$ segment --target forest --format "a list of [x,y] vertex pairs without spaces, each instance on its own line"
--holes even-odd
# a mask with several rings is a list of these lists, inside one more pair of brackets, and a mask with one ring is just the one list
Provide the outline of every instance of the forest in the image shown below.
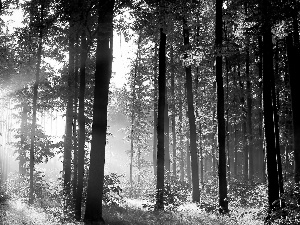
[[299,95],[300,75],[296,65],[300,58],[299,33],[299,16],[300,2],[296,0],[103,0],[0,0],[0,124],[0,224],[97,224],[146,225],[150,224],[213,225],[300,224],[300,120]]

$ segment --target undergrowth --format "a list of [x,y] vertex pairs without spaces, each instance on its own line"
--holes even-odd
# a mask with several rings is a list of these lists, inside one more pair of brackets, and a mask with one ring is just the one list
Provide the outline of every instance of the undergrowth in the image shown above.
[[[286,191],[283,197],[286,206],[283,209],[272,212],[266,222],[267,208],[267,188],[265,184],[247,184],[232,179],[229,184],[228,189],[229,213],[225,215],[218,214],[218,192],[217,179],[211,180],[204,185],[201,189],[201,198],[200,203],[192,203],[191,196],[191,190],[187,183],[183,182],[179,182],[174,179],[166,186],[164,199],[165,207],[165,211],[155,211],[155,190],[154,185],[150,184],[148,186],[147,194],[133,198],[128,195],[128,188],[122,186],[121,183],[122,176],[115,174],[110,174],[105,176],[104,180],[103,199],[103,216],[107,224],[142,225],[160,225],[188,225],[215,225],[219,224],[226,225],[237,225],[284,224],[300,224],[300,212],[298,202],[300,196],[299,191],[299,187],[295,187],[292,183],[285,183],[285,189]],[[46,225],[55,224],[81,224],[73,220],[73,210],[66,211],[63,207],[64,198],[62,194],[62,186],[60,181],[46,181],[41,171],[36,171],[35,175],[35,201],[33,205],[28,205],[29,180],[25,177],[18,177],[17,175],[11,174],[5,186],[5,191],[0,192],[0,206],[3,202],[3,207],[0,208],[1,224],[42,224]]]

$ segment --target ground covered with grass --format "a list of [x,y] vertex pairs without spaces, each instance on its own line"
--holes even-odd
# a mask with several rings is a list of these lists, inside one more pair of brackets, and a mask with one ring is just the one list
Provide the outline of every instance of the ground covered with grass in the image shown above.
[[[224,215],[220,214],[218,208],[218,188],[216,184],[212,183],[208,183],[201,187],[201,199],[200,203],[192,203],[191,198],[191,190],[180,184],[173,184],[166,188],[165,193],[165,211],[154,211],[155,199],[155,188],[148,188],[146,193],[133,194],[125,188],[121,186],[121,182],[114,175],[106,178],[105,186],[103,196],[103,215],[104,219],[108,225],[222,225],[241,225],[280,224],[284,225],[289,224],[300,224],[300,210],[297,201],[299,194],[299,190],[293,188],[293,185],[286,183],[285,191],[287,190],[284,198],[286,206],[282,209],[271,214],[271,220],[267,223],[265,222],[267,211],[267,188],[265,184],[246,184],[238,182],[232,182],[228,187],[229,214]],[[85,224],[81,222],[74,221],[74,214],[71,209],[66,212],[63,205],[62,185],[58,182],[51,182],[40,179],[36,185],[35,194],[36,198],[34,204],[28,205],[28,181],[24,180],[19,180],[15,177],[11,177],[0,192],[0,225],[53,225],[64,224],[68,225]]]

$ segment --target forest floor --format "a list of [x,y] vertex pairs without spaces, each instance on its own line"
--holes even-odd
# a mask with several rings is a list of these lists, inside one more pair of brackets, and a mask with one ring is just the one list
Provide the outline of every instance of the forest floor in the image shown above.
[[[155,212],[144,206],[145,205],[145,201],[130,199],[126,199],[122,205],[118,205],[114,204],[109,206],[107,205],[103,207],[103,216],[107,225],[197,225],[228,225],[242,225],[240,224],[247,225],[258,225],[263,224],[263,220],[252,217],[258,213],[253,209],[239,209],[244,211],[238,215],[234,212],[229,216],[221,216],[217,213],[211,212],[212,213],[207,212],[203,209],[199,209],[195,204],[189,203],[178,207],[177,210],[171,211],[168,210],[160,212]],[[52,215],[46,213],[42,208],[32,207],[24,203],[19,199],[7,199],[0,202],[0,225],[53,225],[64,224],[69,225],[82,224],[84,223],[62,223],[57,220],[62,218],[56,218]]]
[[227,216],[222,216],[216,212],[208,212],[193,203],[187,203],[180,206],[173,210],[168,210],[157,212],[151,210],[147,207],[144,207],[145,203],[144,201],[131,199],[127,199],[123,205],[116,205],[104,206],[103,211],[103,215],[104,219],[108,225],[222,225],[259,225],[264,224],[262,215],[260,209],[250,208],[236,208]]
[[33,224],[40,225],[51,225],[56,224],[54,218],[51,218],[52,216],[44,212],[44,210],[40,208],[32,207],[31,207],[24,203],[19,199],[6,199],[3,201],[1,201],[0,206],[0,224],[3,225],[35,225]]

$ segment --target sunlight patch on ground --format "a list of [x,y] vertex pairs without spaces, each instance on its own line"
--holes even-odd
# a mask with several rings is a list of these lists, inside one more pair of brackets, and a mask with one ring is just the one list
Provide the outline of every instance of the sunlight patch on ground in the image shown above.
[[13,200],[9,200],[8,205],[9,206],[6,212],[6,218],[3,224],[24,224],[41,225],[41,224],[45,225],[49,225],[58,224],[54,217],[50,215],[48,215],[40,209],[33,207],[31,207],[26,204],[19,199],[11,199]]
[[142,199],[131,199],[127,198],[123,200],[125,200],[125,205],[129,207],[142,210],[147,211],[148,211],[148,209],[144,207],[142,206],[146,204],[146,205],[150,205],[151,204],[148,200]]

